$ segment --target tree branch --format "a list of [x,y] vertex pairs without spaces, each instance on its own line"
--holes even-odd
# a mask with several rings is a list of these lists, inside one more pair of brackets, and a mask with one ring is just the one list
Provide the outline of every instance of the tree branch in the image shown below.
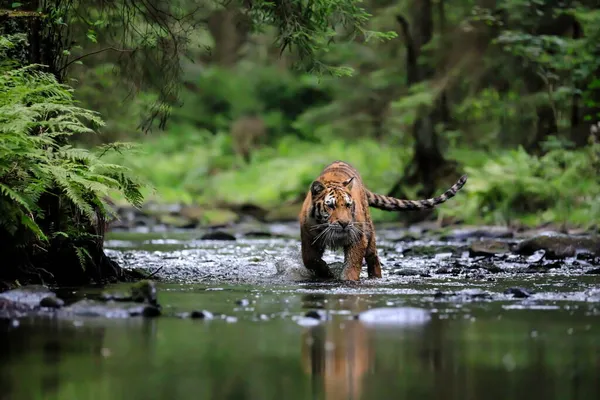
[[58,72],[60,72],[64,70],[69,66],[74,63],[86,57],[93,55],[98,54],[102,52],[110,50],[118,52],[132,52],[135,50],[131,49],[119,49],[112,47],[108,47],[103,49],[102,49],[85,54],[74,59],[66,63]]

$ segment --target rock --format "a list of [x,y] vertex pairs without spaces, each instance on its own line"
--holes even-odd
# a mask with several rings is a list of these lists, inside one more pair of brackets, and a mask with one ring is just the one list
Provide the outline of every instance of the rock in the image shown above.
[[411,307],[402,307],[392,308],[376,308],[360,313],[356,318],[366,325],[399,326],[408,326],[421,325],[429,322],[431,318],[429,310]]
[[514,236],[514,232],[510,229],[506,227],[496,226],[488,226],[486,227],[471,227],[455,229],[442,236],[442,240],[464,240],[472,238],[486,238],[490,239],[511,238]]
[[594,268],[596,269],[591,269],[586,271],[585,273],[588,274],[600,274],[600,268]]
[[100,295],[99,300],[102,301],[111,301],[124,302],[133,301],[132,296],[128,294],[120,292],[113,293],[109,293],[105,292]]
[[136,303],[101,303],[93,300],[85,299],[65,307],[61,310],[59,315],[66,318],[77,317],[92,317],[114,319],[120,319],[132,317],[132,314],[141,314],[143,309]]
[[286,205],[283,205],[273,208],[265,215],[264,220],[267,222],[288,222],[297,221],[302,205],[300,204],[290,204]]
[[[401,268],[393,270],[393,274],[401,276],[417,276],[421,275],[424,271],[422,269],[418,268],[413,268],[407,267],[409,268]],[[396,263],[395,266],[401,265],[400,263]]]
[[313,318],[319,320],[326,319],[324,314],[322,311],[316,310],[310,310],[306,312],[304,316],[308,318]]
[[229,241],[234,241],[236,240],[235,236],[232,235],[226,232],[220,231],[212,231],[214,232],[209,232],[205,234],[201,237],[201,240],[210,240]]
[[142,312],[142,316],[146,318],[151,318],[156,317],[161,315],[161,309],[155,306],[149,305],[144,307]]
[[183,206],[180,212],[180,215],[185,218],[192,222],[197,223],[201,222],[204,215],[204,210],[202,207],[195,205],[191,205],[187,206]]
[[458,255],[463,251],[463,248],[455,246],[447,245],[443,245],[441,246],[414,246],[403,250],[402,254],[406,256],[435,256],[439,254],[443,254]]
[[542,235],[521,241],[513,248],[513,252],[524,255],[530,255],[540,250],[545,250],[545,258],[554,259],[558,259],[576,256],[581,253],[588,253],[596,256],[600,256],[600,237],[596,236],[584,237],[579,237],[556,234]]
[[480,263],[477,264],[477,267],[484,269],[490,273],[499,273],[503,271],[502,269],[495,264],[491,260],[487,259],[490,261],[484,261]]
[[273,236],[270,232],[260,231],[251,231],[244,234],[244,237],[251,238],[270,238]]
[[239,215],[231,210],[223,209],[205,209],[202,219],[202,225],[209,226],[223,226],[233,224],[239,220]]
[[514,298],[527,298],[531,296],[532,292],[527,289],[523,288],[516,287],[512,287],[508,289],[503,292],[508,295],[512,294]]
[[14,318],[18,318],[24,315],[28,312],[33,308],[25,304],[21,303],[14,302],[8,299],[0,298],[0,320],[9,320]]
[[11,302],[20,304],[30,308],[38,307],[43,298],[50,297],[56,297],[55,293],[51,291],[46,287],[41,285],[30,285],[0,293],[0,299],[5,299]]
[[157,290],[154,282],[147,280],[143,280],[132,285],[131,290],[131,297],[134,302],[146,302],[152,305],[157,305]]
[[55,296],[47,296],[49,297],[45,297],[40,301],[39,305],[42,307],[52,308],[56,309],[61,308],[64,306],[64,302],[62,299],[58,298]]
[[209,311],[205,310],[200,310],[202,311],[192,311],[190,315],[190,318],[195,319],[204,319],[209,320],[214,318],[213,314]]
[[235,302],[235,304],[245,307],[249,305],[250,304],[249,300],[245,299],[240,299]]
[[158,217],[158,221],[163,224],[171,227],[183,229],[192,229],[196,227],[198,223],[183,216],[176,215],[172,215],[166,214],[168,215],[161,215]]
[[469,253],[470,257],[483,256],[492,256],[498,254],[502,254],[510,252],[509,244],[508,243],[496,240],[479,240],[471,243],[469,247]]

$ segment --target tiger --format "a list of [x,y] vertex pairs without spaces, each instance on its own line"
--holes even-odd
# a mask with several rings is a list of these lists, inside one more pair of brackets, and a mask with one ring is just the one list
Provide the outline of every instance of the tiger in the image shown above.
[[467,174],[461,176],[453,186],[438,197],[421,200],[404,200],[373,193],[366,188],[358,171],[351,165],[343,161],[334,161],[323,169],[319,177],[311,183],[299,214],[302,263],[318,278],[335,278],[322,257],[326,248],[333,249],[343,248],[345,266],[342,272],[341,280],[358,281],[364,259],[367,265],[368,278],[381,278],[381,263],[377,253],[374,224],[371,218],[369,207],[390,211],[417,210],[430,209],[454,197],[467,181]]

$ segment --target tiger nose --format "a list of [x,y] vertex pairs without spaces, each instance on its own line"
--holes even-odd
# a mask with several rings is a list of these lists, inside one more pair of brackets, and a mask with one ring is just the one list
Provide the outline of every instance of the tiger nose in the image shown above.
[[349,223],[348,221],[338,221],[338,224],[344,229],[346,229],[348,227]]

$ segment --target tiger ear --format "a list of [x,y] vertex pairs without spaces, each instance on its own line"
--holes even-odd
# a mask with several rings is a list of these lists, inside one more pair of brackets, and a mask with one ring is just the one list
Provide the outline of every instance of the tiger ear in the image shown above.
[[349,190],[351,190],[353,185],[354,177],[351,177],[351,178],[343,182],[343,185]]
[[313,181],[311,185],[310,190],[312,194],[313,197],[317,195],[323,191],[324,189],[325,191],[325,187],[322,182],[317,181]]

